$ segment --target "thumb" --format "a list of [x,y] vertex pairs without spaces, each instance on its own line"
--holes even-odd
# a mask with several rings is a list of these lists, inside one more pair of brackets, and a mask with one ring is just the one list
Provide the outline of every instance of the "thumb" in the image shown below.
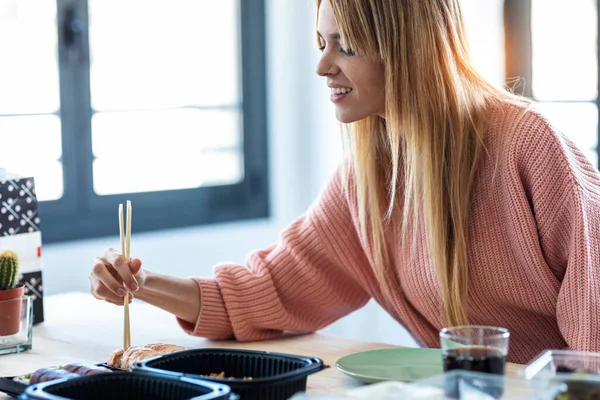
[[141,270],[142,264],[141,260],[136,258],[130,260],[129,264],[131,272],[135,275],[136,274]]

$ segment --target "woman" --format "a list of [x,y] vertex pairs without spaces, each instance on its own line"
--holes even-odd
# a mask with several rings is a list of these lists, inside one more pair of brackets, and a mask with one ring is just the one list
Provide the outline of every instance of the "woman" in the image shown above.
[[322,56],[316,70],[332,89],[331,100],[335,103],[338,120],[347,125],[352,153],[312,208],[283,231],[278,243],[250,255],[246,265],[221,265],[213,278],[181,279],[144,271],[138,258],[127,262],[112,248],[96,261],[90,277],[93,296],[121,305],[125,282],[137,298],[173,313],[186,331],[202,337],[247,340],[274,338],[284,330],[311,332],[324,327],[375,299],[424,346],[439,347],[438,331],[445,326],[467,324],[503,326],[512,331],[508,361],[525,363],[548,347],[600,351],[600,175],[575,146],[554,129],[522,99],[493,87],[476,74],[469,59],[458,0],[319,0],[318,5],[318,41]]

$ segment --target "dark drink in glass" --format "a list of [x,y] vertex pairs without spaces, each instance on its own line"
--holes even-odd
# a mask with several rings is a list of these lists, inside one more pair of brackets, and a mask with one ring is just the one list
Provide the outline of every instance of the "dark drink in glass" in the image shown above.
[[464,379],[453,374],[446,380],[446,396],[453,398],[460,398],[460,385],[486,393],[495,398],[500,398],[503,394],[503,379],[494,378],[505,374],[506,357],[508,352],[509,333],[505,328],[482,326],[459,326],[455,327],[445,328],[440,332],[440,336],[444,370],[446,372],[461,370],[476,373],[484,373],[494,375],[488,379],[482,379],[472,378],[464,374]]
[[480,347],[469,347],[467,348],[457,348],[446,351],[443,356],[444,371],[457,370],[455,369],[498,374],[505,374],[506,356],[500,350],[492,348]]

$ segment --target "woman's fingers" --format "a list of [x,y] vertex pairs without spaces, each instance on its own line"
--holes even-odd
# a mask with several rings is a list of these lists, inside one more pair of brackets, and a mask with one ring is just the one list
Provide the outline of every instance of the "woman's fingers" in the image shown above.
[[[110,266],[105,263],[103,259],[96,258],[92,270],[91,277],[94,278],[92,288],[98,295],[104,298],[108,296],[110,291],[111,293],[122,298],[126,292],[119,274]],[[115,272],[111,272],[112,269]]]
[[[138,283],[133,274],[129,263],[122,254],[114,249],[110,248],[106,251],[104,258],[116,271],[120,277],[127,287],[134,291],[139,287]],[[138,271],[141,266],[141,262],[138,260],[139,264]]]
[[[104,257],[97,257],[94,262],[90,276],[90,290],[94,297],[116,305],[123,305],[126,288],[135,291],[139,288],[139,284],[134,274],[141,272],[141,260],[137,259],[133,259],[127,262],[121,253],[110,247],[105,253]],[[129,302],[134,298],[130,291]]]
[[141,260],[136,258],[132,258],[129,263],[130,269],[134,275],[138,273],[141,270],[142,264]]
[[[112,304],[119,305],[123,306],[124,302],[123,297],[117,295],[103,283],[97,278],[93,275],[90,275],[90,282],[92,295],[99,300],[103,300]],[[131,303],[134,296],[130,293],[129,298],[129,303]]]

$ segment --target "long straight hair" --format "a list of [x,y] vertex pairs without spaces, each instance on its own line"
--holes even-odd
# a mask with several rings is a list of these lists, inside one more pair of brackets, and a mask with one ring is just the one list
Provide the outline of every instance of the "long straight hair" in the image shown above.
[[434,269],[442,301],[441,314],[449,325],[468,324],[467,306],[468,272],[467,258],[469,201],[471,188],[480,156],[484,150],[483,137],[487,114],[490,108],[517,97],[490,84],[477,73],[471,63],[458,0],[325,0],[330,2],[338,27],[345,43],[360,56],[378,60],[383,63],[385,76],[385,117],[371,116],[347,126],[352,155],[362,240],[371,247],[378,279],[387,300],[391,297],[390,289],[401,295],[399,279],[390,262],[385,234],[390,218],[400,212],[402,222],[400,240],[402,247],[414,253],[419,222],[424,226],[429,259]]

